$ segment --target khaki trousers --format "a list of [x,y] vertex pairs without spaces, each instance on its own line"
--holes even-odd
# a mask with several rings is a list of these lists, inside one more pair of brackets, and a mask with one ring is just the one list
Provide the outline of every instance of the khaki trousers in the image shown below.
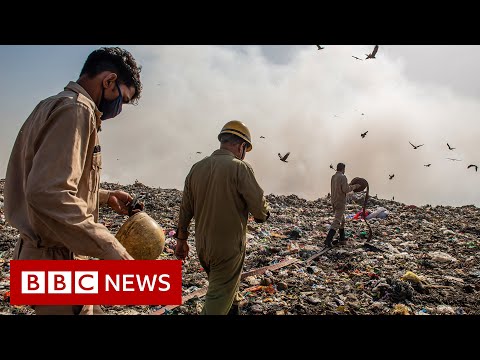
[[345,205],[344,203],[342,204],[334,204],[333,206],[334,216],[334,220],[331,226],[331,229],[337,230],[342,229],[344,229],[345,225],[345,215],[344,217],[345,211]]
[[217,261],[210,259],[206,259],[201,256],[203,252],[199,251],[199,259],[201,264],[207,273],[209,283],[204,306],[201,313],[203,315],[227,315],[233,303],[237,305],[242,299],[239,293],[239,285],[245,257],[245,245],[243,245],[241,252],[234,254],[228,258]]

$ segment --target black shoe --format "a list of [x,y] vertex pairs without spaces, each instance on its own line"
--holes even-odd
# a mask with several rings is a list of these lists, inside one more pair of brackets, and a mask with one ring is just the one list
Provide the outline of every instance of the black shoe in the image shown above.
[[334,236],[336,232],[336,230],[334,229],[330,229],[327,235],[327,237],[324,243],[326,247],[330,247],[329,248],[333,247],[333,243],[332,241]]
[[228,313],[226,314],[229,315],[240,315],[240,307],[237,305],[232,305]]
[[339,229],[339,242],[337,242],[341,245],[345,245],[347,243],[345,237],[345,229]]

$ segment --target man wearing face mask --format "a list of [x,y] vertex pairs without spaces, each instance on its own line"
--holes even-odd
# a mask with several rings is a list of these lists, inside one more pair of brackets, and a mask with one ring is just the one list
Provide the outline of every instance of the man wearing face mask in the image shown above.
[[252,214],[257,223],[265,222],[270,214],[263,191],[256,180],[251,166],[243,161],[246,153],[252,150],[250,130],[241,121],[229,121],[223,128],[218,136],[220,148],[207,157],[193,165],[186,178],[179,217],[175,255],[179,259],[186,259],[189,251],[188,240],[190,219],[195,218],[195,245],[200,262],[208,276],[209,285],[202,314],[213,315],[238,314],[240,298],[238,291],[245,255],[246,243],[246,229],[248,213]]
[[[121,112],[123,104],[135,104],[140,97],[142,86],[139,76],[141,69],[128,51],[115,47],[96,50],[89,55],[76,82],[71,82],[58,94],[41,101],[26,120],[18,135],[11,154],[7,170],[5,185],[5,214],[8,222],[19,230],[20,236],[12,259],[53,260],[74,260],[74,255],[87,256],[108,260],[134,260],[106,227],[98,223],[98,207],[106,204],[119,214],[128,214],[127,204],[134,199],[123,191],[108,191],[100,189],[101,149],[98,136],[103,120],[113,118]],[[91,305],[79,306],[34,306],[36,314],[69,314],[90,313],[94,311]],[[97,306],[96,311],[102,310]]]

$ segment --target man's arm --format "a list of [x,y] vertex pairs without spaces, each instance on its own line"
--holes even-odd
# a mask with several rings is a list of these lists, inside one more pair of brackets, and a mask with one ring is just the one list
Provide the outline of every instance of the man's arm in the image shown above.
[[95,222],[93,215],[87,213],[87,205],[85,201],[76,196],[86,160],[90,136],[94,129],[90,109],[81,104],[72,104],[62,106],[53,112],[43,133],[43,138],[36,151],[26,185],[26,194],[28,203],[35,211],[38,216],[40,227],[44,227],[50,232],[56,235],[56,240],[61,242],[74,253],[104,259],[133,259],[113,235],[102,225]]
[[361,186],[357,184],[353,185],[349,185],[346,176],[343,176],[341,185],[342,191],[343,192],[346,194],[360,187]]
[[238,181],[238,189],[240,193],[246,201],[248,210],[253,216],[256,222],[265,222],[270,216],[269,208],[264,195],[263,189],[259,185],[255,178],[253,170],[249,164],[244,162],[239,166]]
[[177,237],[178,239],[187,239],[189,234],[188,229],[191,221],[194,215],[194,211],[193,200],[190,186],[191,170],[185,180],[183,193],[182,200],[180,208],[179,217]]
[[192,194],[190,188],[190,182],[191,174],[193,167],[192,169],[185,179],[184,190],[183,189],[182,202],[180,207],[179,220],[176,235],[177,243],[175,251],[175,256],[179,259],[184,259],[188,256],[189,248],[187,241],[189,234],[188,228],[192,219],[194,215],[194,206]]

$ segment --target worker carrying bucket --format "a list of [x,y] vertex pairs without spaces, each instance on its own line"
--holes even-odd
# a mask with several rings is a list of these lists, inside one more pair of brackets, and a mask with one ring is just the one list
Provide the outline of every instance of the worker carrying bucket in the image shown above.
[[[368,182],[362,178],[354,178],[349,184],[345,174],[345,163],[337,163],[336,172],[331,179],[331,201],[334,214],[334,220],[325,240],[325,246],[330,248],[337,243],[341,245],[346,244],[345,233],[345,216],[344,216],[346,205],[346,194],[352,191],[357,192],[364,191],[367,187],[367,192],[363,209],[365,212],[365,207],[368,196]],[[339,240],[334,242],[333,238],[337,230],[339,231]],[[371,229],[370,231],[369,240],[371,237]]]
[[121,243],[132,257],[136,260],[154,260],[158,258],[163,251],[165,243],[165,236],[163,228],[152,218],[144,211],[133,212],[141,208],[140,197],[135,196],[129,207],[129,218],[120,228],[116,235],[117,240]]

